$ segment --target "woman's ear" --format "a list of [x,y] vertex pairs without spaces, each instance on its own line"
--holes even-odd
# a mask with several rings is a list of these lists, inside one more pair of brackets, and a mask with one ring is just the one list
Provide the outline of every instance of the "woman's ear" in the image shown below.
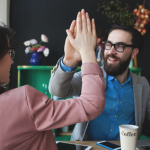
[[132,54],[131,59],[134,59],[137,55],[139,53],[139,49],[138,48],[134,48]]

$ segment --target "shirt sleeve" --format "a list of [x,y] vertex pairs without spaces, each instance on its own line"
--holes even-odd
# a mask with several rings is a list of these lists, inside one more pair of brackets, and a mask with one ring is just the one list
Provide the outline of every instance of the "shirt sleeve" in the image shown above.
[[63,62],[63,58],[65,57],[62,57],[60,61],[60,65],[62,70],[65,72],[69,72],[74,71],[77,67],[78,66],[70,67],[66,66]]

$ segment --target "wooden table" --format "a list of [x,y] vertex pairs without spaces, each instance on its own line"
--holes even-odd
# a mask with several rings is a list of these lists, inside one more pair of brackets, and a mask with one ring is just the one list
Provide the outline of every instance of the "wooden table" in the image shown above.
[[[107,149],[106,149],[100,146],[96,145],[97,144],[95,143],[99,141],[63,141],[64,142],[76,144],[79,144],[92,146],[92,149],[90,150],[109,150]],[[120,145],[120,141],[109,141],[115,144]]]

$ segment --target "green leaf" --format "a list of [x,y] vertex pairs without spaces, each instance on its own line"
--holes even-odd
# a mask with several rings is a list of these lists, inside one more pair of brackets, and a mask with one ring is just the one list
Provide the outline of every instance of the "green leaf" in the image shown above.
[[40,44],[36,44],[36,45],[31,46],[34,47],[38,47],[38,48],[42,46]]
[[104,0],[98,4],[98,9],[96,10],[101,11],[102,16],[103,15],[106,15],[108,19],[109,23],[111,19],[111,22],[115,23],[124,24],[131,24],[131,20],[133,20],[133,13],[130,12],[129,8],[127,3],[123,3],[122,1],[118,0]]

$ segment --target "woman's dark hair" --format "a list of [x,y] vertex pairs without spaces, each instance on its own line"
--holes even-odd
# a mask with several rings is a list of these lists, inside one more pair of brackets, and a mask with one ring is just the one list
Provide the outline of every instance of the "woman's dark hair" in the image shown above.
[[[14,30],[13,30],[2,23],[4,25],[0,25],[0,60],[6,55],[9,49],[8,48],[8,42],[10,46],[11,44],[13,35],[15,34]],[[0,86],[0,94],[1,94],[6,90],[5,86],[1,85]]]
[[1,87],[0,88],[0,94],[1,94],[6,91],[5,88]]
[[12,40],[13,35],[15,34],[14,30],[13,30],[5,25],[1,26],[3,25],[0,25],[0,59],[3,58],[8,51],[7,47],[8,49],[8,42],[10,44]]
[[118,29],[126,31],[130,33],[131,33],[132,37],[131,41],[134,46],[134,48],[138,48],[140,53],[141,50],[143,45],[143,37],[141,33],[137,30],[134,28],[132,27],[134,26],[129,26],[117,25],[113,25],[110,29],[108,35],[114,30]]

